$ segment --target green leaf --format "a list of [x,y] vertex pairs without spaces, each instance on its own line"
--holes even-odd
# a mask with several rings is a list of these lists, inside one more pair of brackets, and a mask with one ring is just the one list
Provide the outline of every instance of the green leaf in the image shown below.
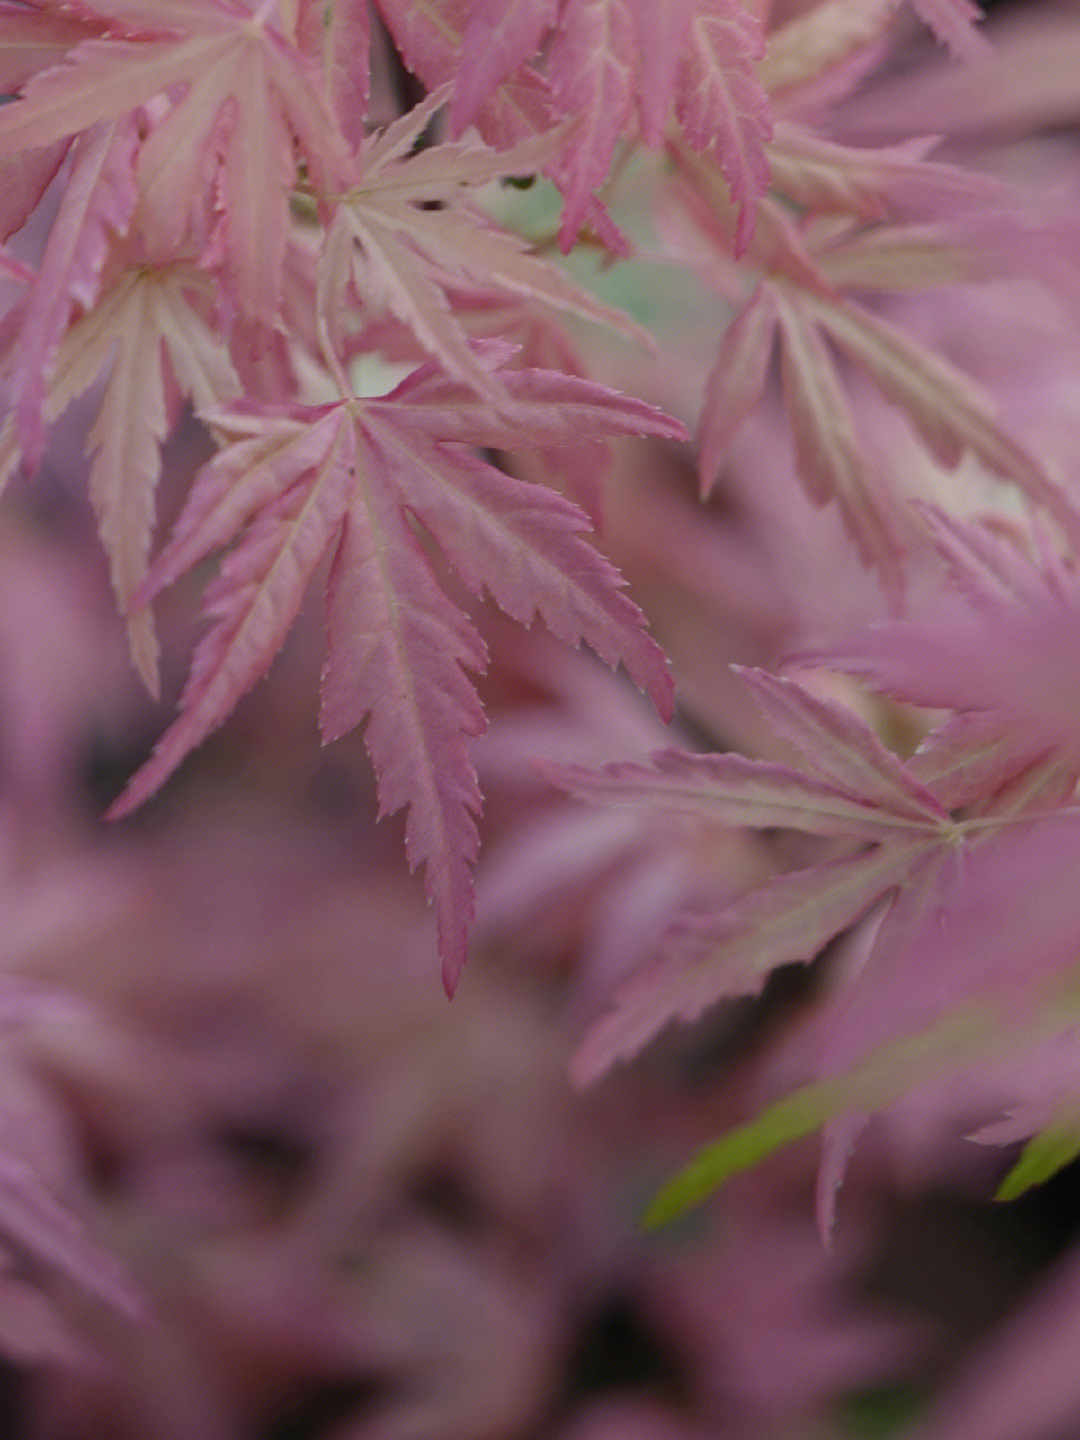
[[782,1148],[809,1135],[834,1118],[851,1111],[875,1112],[936,1073],[937,1066],[955,1067],[959,1055],[965,1055],[998,1034],[1003,1020],[992,1008],[962,1008],[928,1030],[881,1047],[847,1074],[814,1081],[774,1103],[749,1122],[732,1130],[700,1150],[693,1160],[665,1185],[646,1210],[642,1222],[647,1229],[666,1224],[703,1201],[735,1175],[749,1170]]
[[1045,1182],[1080,1155],[1080,1115],[1074,1115],[1053,1123],[1033,1136],[1025,1145],[1019,1158],[1003,1180],[994,1198],[1003,1201],[1016,1199],[1035,1186]]

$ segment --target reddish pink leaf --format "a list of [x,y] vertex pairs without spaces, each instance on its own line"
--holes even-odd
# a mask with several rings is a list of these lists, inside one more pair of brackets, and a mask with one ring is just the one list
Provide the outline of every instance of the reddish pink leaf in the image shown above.
[[124,235],[137,198],[133,169],[137,133],[131,120],[100,125],[75,141],[71,167],[34,284],[30,291],[19,335],[19,362],[15,374],[14,418],[26,465],[32,470],[39,464],[45,440],[44,407],[48,382],[63,333],[76,304],[86,311],[95,303],[110,234]]
[[475,118],[491,92],[524,63],[534,57],[545,34],[555,24],[560,0],[474,0],[461,41],[461,56],[451,113],[453,134],[460,134]]
[[364,739],[377,774],[380,814],[407,808],[406,851],[410,866],[425,865],[425,892],[435,904],[445,989],[452,995],[465,960],[468,930],[475,912],[470,869],[479,845],[474,819],[482,800],[464,739],[483,732],[484,714],[464,668],[479,671],[486,667],[486,651],[478,634],[440,590],[394,492],[374,456],[369,456],[363,490],[349,507],[330,576],[327,595],[327,636],[329,656],[323,675],[321,726],[324,741],[333,741],[369,717]]
[[[581,536],[587,520],[574,506],[544,488],[512,479],[468,454],[461,442],[488,443],[484,420],[491,413],[471,391],[426,365],[385,398],[317,407],[239,402],[203,412],[226,447],[200,471],[169,542],[133,596],[140,606],[214,550],[235,544],[205,599],[215,623],[197,650],[177,719],[110,813],[127,815],[158,788],[269,667],[300,605],[304,589],[322,555],[336,545],[328,592],[328,658],[323,679],[321,723],[324,740],[337,738],[369,717],[366,735],[384,814],[406,808],[406,846],[411,865],[424,864],[426,890],[436,907],[446,987],[452,990],[464,960],[474,901],[469,870],[477,845],[474,818],[481,800],[464,741],[482,729],[484,716],[465,671],[484,668],[485,649],[470,624],[440,590],[412,526],[423,525],[472,589],[487,587],[507,613],[527,623],[538,612],[556,634],[574,645],[585,639],[612,666],[621,662],[667,716],[673,707],[673,687],[662,652],[645,633],[643,616],[622,593],[620,576]],[[508,373],[509,413],[491,419],[500,443],[544,445],[612,432],[667,433],[675,422],[593,384],[541,371]],[[497,344],[481,353],[492,370],[507,356],[508,346]],[[553,395],[564,401],[561,416],[552,424]]]
[[[653,753],[648,766],[633,762],[612,762],[597,772],[575,765],[540,765],[542,774],[581,800],[694,815],[719,826],[789,829],[827,836],[845,836],[874,843],[898,837],[902,831],[923,830],[934,821],[928,816],[907,816],[786,767],[733,754],[697,755],[675,749]],[[944,813],[933,818],[948,821]]]
[[750,892],[716,915],[682,918],[670,932],[665,954],[616,992],[612,1008],[591,1028],[575,1057],[572,1072],[578,1085],[591,1084],[619,1060],[633,1057],[674,1021],[692,1022],[725,997],[758,993],[771,971],[783,964],[812,961],[829,941],[845,930],[907,876],[925,851],[926,841],[909,841],[782,875]]
[[595,803],[631,804],[658,813],[689,813],[718,826],[785,827],[870,847],[776,877],[714,910],[682,914],[670,926],[661,956],[618,992],[612,1007],[587,1036],[575,1066],[580,1081],[594,1079],[618,1059],[631,1056],[673,1020],[693,1020],[725,996],[756,993],[775,966],[811,959],[897,886],[932,871],[935,856],[948,855],[960,833],[946,810],[855,717],[787,682],[758,673],[747,676],[773,727],[801,750],[812,773],[736,756],[693,756],[673,751],[654,756],[651,768],[634,764],[609,766],[596,775],[575,766],[549,768],[554,782]]
[[117,35],[83,41],[65,63],[30,79],[20,100],[0,111],[0,154],[13,155],[28,147],[44,145],[124,116],[180,85],[186,88],[150,137],[152,166],[141,161],[139,178],[150,183],[150,225],[156,212],[166,233],[175,233],[180,218],[193,221],[205,207],[205,174],[195,162],[201,154],[213,155],[218,139],[223,144],[221,200],[227,232],[226,275],[242,310],[272,322],[277,312],[288,227],[288,191],[295,173],[294,138],[315,178],[325,184],[342,184],[351,167],[348,148],[306,58],[265,23],[219,0],[167,5],[161,0],[94,0],[91,13],[116,27]]
[[426,445],[408,432],[369,424],[403,502],[438,539],[449,561],[475,593],[485,586],[505,613],[528,626],[538,612],[557,638],[575,646],[584,641],[610,666],[622,662],[639,687],[647,691],[664,719],[670,718],[673,708],[672,680],[662,653],[646,633],[643,614],[622,592],[622,576],[579,534],[590,527],[583,513],[555,493],[499,473],[491,467],[440,446]]
[[129,814],[159,788],[195,747],[223,722],[241,697],[265,674],[292,625],[314,569],[330,547],[346,507],[350,482],[355,471],[355,437],[347,416],[336,406],[317,423],[318,459],[299,473],[286,469],[279,477],[278,495],[261,509],[240,543],[223,564],[219,577],[206,589],[205,606],[215,622],[198,647],[180,703],[181,713],[108,813],[114,820]]
[[868,726],[840,704],[821,699],[789,679],[779,679],[763,671],[737,668],[738,673],[761,707],[771,727],[797,748],[807,764],[824,780],[850,794],[858,794],[898,816],[906,816],[911,822],[936,824],[948,820],[948,814],[932,793],[912,777],[908,767],[883,745]]
[[322,89],[329,107],[336,116],[342,132],[355,150],[363,136],[370,89],[370,0],[300,0],[297,28],[297,44],[311,59],[322,80]]

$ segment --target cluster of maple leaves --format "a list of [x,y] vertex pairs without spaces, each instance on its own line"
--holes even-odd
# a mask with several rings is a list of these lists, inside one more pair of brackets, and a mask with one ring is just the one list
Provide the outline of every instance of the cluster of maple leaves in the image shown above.
[[[473,678],[486,667],[485,640],[446,589],[444,565],[512,617],[623,666],[666,720],[677,695],[670,668],[616,571],[589,539],[587,454],[609,436],[694,440],[703,495],[711,494],[734,440],[778,380],[802,486],[818,505],[834,504],[863,563],[876,572],[896,618],[809,662],[852,672],[898,700],[946,713],[904,762],[855,713],[793,680],[746,674],[769,728],[798,753],[798,764],[669,750],[648,761],[550,770],[557,783],[592,802],[695,815],[713,827],[803,831],[824,841],[820,863],[781,873],[710,912],[676,916],[659,957],[631,980],[586,1040],[577,1069],[585,1080],[726,996],[755,992],[779,964],[811,960],[837,935],[866,933],[867,954],[815,1059],[816,1084],[702,1160],[672,1206],[792,1136],[831,1119],[845,1151],[858,1117],[903,1091],[926,1060],[888,1050],[916,1030],[956,1057],[955,1011],[974,996],[989,1008],[964,1043],[982,1055],[1004,1028],[983,927],[970,920],[956,866],[974,888],[1075,840],[1068,809],[1080,770],[1073,714],[1080,601],[1073,562],[1080,517],[1061,467],[1001,417],[988,390],[888,313],[890,299],[988,280],[1059,285],[1058,217],[1037,215],[1008,182],[930,157],[927,139],[854,140],[821,119],[853,92],[911,17],[899,0],[831,0],[786,6],[761,0],[377,0],[0,0],[0,269],[12,298],[0,323],[6,415],[0,435],[0,482],[41,465],[53,421],[88,391],[97,410],[88,438],[89,489],[136,670],[157,693],[154,598],[210,555],[224,556],[204,595],[209,627],[195,654],[177,718],[111,811],[122,817],[153,794],[271,666],[314,578],[325,574],[327,643],[319,722],[324,741],[363,725],[383,813],[407,810],[406,849],[436,910],[445,985],[452,991],[467,954],[481,796],[468,745],[485,725]],[[603,202],[614,159],[649,152],[666,255],[720,294],[728,312],[703,391],[679,419],[542,360],[565,314],[644,342],[640,329],[497,219],[484,197],[499,178],[544,175],[562,194],[557,243],[568,252],[582,236],[618,257],[633,246]],[[1025,520],[993,528],[906,503],[906,485],[870,443],[881,406],[901,415],[927,468],[951,469],[965,456],[1021,499]],[[1040,870],[1050,933],[1027,993],[1055,996],[1013,1038],[1036,1049],[1076,1016],[1058,990],[1080,923]],[[215,443],[166,542],[151,556],[162,447],[190,407]],[[911,9],[962,65],[989,64],[970,0],[914,0]],[[358,394],[357,369],[385,321],[414,367],[388,394]],[[395,115],[374,100],[386,34],[424,96]],[[969,962],[939,987],[921,927],[941,911]],[[945,576],[936,608],[906,610],[913,573],[936,550]],[[552,485],[516,478],[510,456],[528,449],[546,458]],[[1070,1092],[1065,1080],[1026,1133],[1057,1120]],[[927,996],[923,1007],[890,1003],[891,985]],[[843,1100],[831,1080],[869,1070]]]

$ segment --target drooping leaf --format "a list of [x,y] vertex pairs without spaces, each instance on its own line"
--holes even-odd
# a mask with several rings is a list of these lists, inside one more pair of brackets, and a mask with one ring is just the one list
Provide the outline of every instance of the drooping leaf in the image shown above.
[[[836,991],[812,1014],[798,1039],[798,1055],[812,1078],[709,1147],[658,1196],[649,1218],[658,1223],[699,1202],[732,1175],[835,1119],[877,1113],[905,1097],[953,1084],[966,1073],[1024,1072],[1024,1057],[1076,1031],[1080,918],[1075,888],[1063,883],[1080,849],[1080,828],[1075,811],[970,833],[979,840],[923,871],[918,883],[906,886],[876,931],[871,956],[851,984]],[[1071,1119],[1040,1138],[1004,1184],[1009,1195],[1050,1174],[1069,1149]],[[1076,1103],[1076,1093],[1060,1096],[1060,1076],[1053,1074],[1051,1098],[1060,1107]]]
[[[161,468],[161,447],[169,428],[163,346],[183,393],[202,406],[220,403],[237,393],[239,383],[224,342],[192,306],[191,297],[207,287],[207,278],[187,264],[168,268],[126,271],[115,277],[94,306],[71,323],[59,344],[42,408],[43,418],[50,423],[104,374],[106,381],[86,449],[92,457],[88,484],[120,609],[129,611],[128,630],[133,662],[151,693],[157,692],[157,645],[149,612],[132,605],[133,596],[144,575],[152,536],[154,496]],[[14,415],[9,414],[0,433],[0,485],[6,482],[23,457]]]
[[598,302],[554,265],[529,252],[528,244],[469,204],[468,193],[503,176],[538,171],[559,152],[559,132],[529,137],[504,152],[472,142],[445,143],[409,155],[413,142],[447,98],[439,90],[364,146],[360,156],[360,180],[345,194],[334,225],[347,228],[349,244],[328,248],[323,263],[333,269],[327,293],[339,295],[350,278],[364,300],[385,304],[453,378],[469,382],[486,399],[497,404],[504,394],[503,380],[470,344],[461,320],[452,307],[448,291],[463,284],[480,287],[486,295],[520,298],[594,320],[641,342],[645,337],[624,314]]
[[[510,616],[527,624],[538,613],[562,640],[587,644],[613,665],[621,662],[667,718],[673,709],[672,684],[662,653],[645,632],[642,614],[622,592],[622,578],[582,536],[588,525],[583,513],[551,491],[502,474],[463,448],[468,442],[518,447],[611,433],[681,434],[681,427],[651,409],[584,381],[534,370],[507,373],[507,406],[500,415],[429,363],[385,397],[312,407],[241,402],[205,414],[227,444],[198,476],[170,539],[132,599],[140,607],[207,555],[233,545],[205,598],[213,625],[198,648],[180,704],[180,714],[109,814],[126,816],[154,792],[269,668],[299,608],[307,584],[323,556],[333,553],[328,592],[328,656],[323,675],[321,725],[324,740],[336,739],[364,722],[384,814],[406,808],[406,848],[411,865],[424,865],[426,891],[436,908],[446,988],[452,990],[463,965],[474,900],[469,868],[477,847],[474,818],[481,800],[465,741],[483,728],[483,714],[467,672],[484,669],[486,650],[470,623],[442,592],[412,526],[421,525],[471,590],[487,589]],[[567,399],[561,415],[552,422],[551,390]]]
[[241,310],[272,323],[277,313],[288,228],[288,196],[297,166],[292,144],[296,140],[314,177],[329,186],[343,183],[350,171],[350,152],[309,62],[287,37],[274,31],[263,16],[216,0],[196,4],[162,0],[97,0],[85,10],[108,29],[108,35],[80,42],[61,64],[32,76],[18,101],[0,111],[0,159],[79,134],[100,123],[117,121],[179,86],[185,90],[152,129],[139,157],[139,178],[143,196],[142,226],[147,233],[172,237],[203,214],[214,169],[207,170],[206,159],[221,151],[219,197],[228,238],[224,253],[225,276]]
[[805,758],[806,771],[736,756],[696,756],[667,752],[653,757],[651,767],[618,765],[594,774],[577,767],[548,767],[549,779],[592,803],[615,803],[695,815],[720,827],[787,828],[848,841],[847,851],[809,868],[782,873],[720,907],[681,915],[670,927],[661,955],[619,989],[609,1011],[591,1028],[574,1062],[575,1079],[588,1084],[620,1059],[632,1057],[673,1020],[693,1021],[724,997],[757,993],[777,966],[813,960],[829,941],[846,930],[899,885],[910,884],[956,842],[959,832],[947,811],[861,721],[834,703],[821,700],[794,683],[751,672],[746,677],[774,729],[795,744]]
[[377,455],[370,455],[364,488],[347,514],[328,583],[327,662],[323,675],[320,723],[324,742],[335,740],[369,717],[364,739],[376,771],[381,814],[407,808],[406,851],[410,866],[425,865],[425,893],[435,903],[444,987],[452,995],[466,958],[468,933],[475,911],[470,870],[480,844],[474,818],[481,808],[481,796],[465,740],[482,732],[485,717],[467,672],[486,669],[486,650],[478,634],[440,589]]
[[43,412],[49,379],[59,345],[75,306],[88,311],[96,300],[110,234],[124,235],[137,199],[133,170],[137,134],[133,123],[126,121],[100,125],[75,141],[72,162],[56,216],[22,316],[14,376],[13,412],[25,462],[32,471],[39,465],[45,437]]
[[[968,732],[976,723],[993,746],[992,763],[981,779],[992,792],[1043,757],[1061,767],[1066,794],[1080,771],[1080,733],[1076,721],[1080,681],[1077,653],[1080,631],[1080,590],[1075,569],[1047,544],[1037,560],[1025,555],[1020,541],[1012,542],[978,525],[926,508],[922,515],[949,570],[950,583],[907,617],[884,621],[813,658],[859,676],[876,689],[916,704],[962,712]],[[961,745],[970,765],[975,749],[967,732]]]

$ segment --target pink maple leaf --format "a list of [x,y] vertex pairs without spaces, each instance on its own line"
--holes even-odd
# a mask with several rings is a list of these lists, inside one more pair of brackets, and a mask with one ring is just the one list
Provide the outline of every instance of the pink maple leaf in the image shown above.
[[920,706],[955,710],[958,714],[929,736],[913,763],[952,788],[954,805],[1000,800],[1007,785],[1016,801],[1040,793],[1042,801],[1071,794],[1080,771],[1080,730],[1076,719],[1080,696],[1080,589],[1075,570],[1046,542],[1036,558],[1026,555],[1020,543],[927,507],[921,512],[949,572],[949,582],[904,618],[883,621],[829,649],[801,659],[858,675],[874,689]]
[[800,751],[804,769],[732,755],[700,756],[678,751],[660,752],[649,765],[616,763],[594,773],[578,766],[550,767],[548,777],[584,800],[664,812],[690,813],[719,827],[782,828],[829,837],[844,843],[814,867],[782,873],[715,910],[682,915],[671,925],[662,954],[620,988],[608,1013],[591,1029],[574,1064],[581,1084],[595,1079],[619,1059],[632,1056],[674,1019],[693,1020],[725,996],[756,993],[775,966],[814,959],[824,946],[926,865],[955,839],[955,824],[935,797],[855,716],[793,684],[756,671],[744,675],[773,728]]
[[539,370],[505,373],[507,400],[498,411],[429,365],[412,374],[389,397],[310,408],[242,403],[206,414],[207,421],[233,441],[199,473],[176,529],[132,601],[140,606],[210,553],[236,542],[205,596],[214,623],[196,652],[177,718],[110,813],[126,816],[154,792],[269,667],[298,611],[307,585],[323,556],[333,554],[327,587],[328,659],[323,673],[321,727],[326,742],[367,721],[366,742],[376,769],[382,813],[407,808],[406,846],[411,865],[424,864],[427,894],[436,907],[445,985],[452,992],[463,963],[474,901],[469,866],[477,847],[474,818],[481,800],[465,741],[483,728],[483,713],[466,672],[483,670],[487,653],[477,632],[443,592],[411,525],[418,521],[471,590],[488,589],[504,611],[527,625],[537,613],[560,639],[575,645],[584,640],[611,665],[621,662],[667,718],[672,710],[672,685],[661,651],[645,633],[643,616],[622,592],[620,576],[582,536],[588,522],[578,509],[545,487],[518,481],[474,457],[463,445],[514,447],[567,443],[617,433],[680,435],[682,428],[649,407],[588,382]]
[[[129,642],[135,666],[152,694],[157,690],[157,645],[149,611],[129,608],[134,592],[144,575],[152,536],[155,491],[161,468],[161,447],[169,428],[169,386],[176,381],[182,394],[207,407],[236,395],[240,384],[223,339],[213,332],[191,300],[208,289],[210,277],[183,263],[167,267],[131,269],[112,277],[94,305],[71,322],[56,346],[45,395],[39,402],[32,384],[22,392],[34,403],[28,420],[32,440],[38,416],[50,423],[102,376],[106,379],[86,448],[92,456],[88,483],[118,602],[128,613]],[[59,311],[67,309],[63,286],[56,275],[44,293],[37,331],[29,329],[28,345],[48,360]],[[0,430],[0,487],[13,475],[22,457],[19,412],[8,413]],[[17,349],[19,329],[12,336]]]
[[75,306],[88,311],[96,300],[110,233],[124,234],[138,197],[133,172],[137,136],[133,122],[128,120],[98,125],[75,140],[71,167],[38,271],[28,294],[20,328],[16,366],[13,377],[15,422],[26,465],[33,471],[39,463],[45,439],[44,409],[48,384],[59,345]]
[[206,207],[209,182],[217,171],[219,204],[226,233],[225,276],[242,311],[272,322],[277,312],[289,220],[288,194],[296,172],[295,140],[314,178],[330,186],[347,176],[351,155],[313,65],[288,36],[274,31],[263,14],[216,0],[95,0],[86,11],[109,29],[106,37],[83,40],[61,64],[35,74],[24,87],[20,99],[0,113],[0,156],[8,157],[82,133],[101,123],[118,120],[166,95],[168,108],[141,145],[137,171],[140,189],[140,228],[149,246],[172,256],[186,228]]
[[672,108],[689,143],[699,151],[713,149],[740,213],[736,247],[744,250],[751,234],[755,202],[768,188],[768,168],[763,147],[772,130],[766,99],[753,67],[765,52],[760,27],[739,0],[680,0],[659,10],[642,0],[568,0],[550,49],[549,66],[557,111],[582,117],[582,126],[572,138],[562,161],[567,200],[559,238],[567,249],[583,217],[587,196],[605,177],[617,142],[636,102],[646,143],[661,145]]
[[768,189],[768,169],[763,146],[771,131],[767,100],[753,68],[765,51],[761,25],[741,0],[674,0],[659,8],[648,0],[520,0],[497,5],[485,0],[468,10],[460,0],[420,8],[395,0],[380,0],[380,6],[407,63],[432,86],[451,81],[455,89],[451,112],[455,134],[473,120],[482,126],[492,112],[493,93],[523,73],[547,34],[547,64],[552,120],[571,116],[577,123],[549,172],[566,197],[559,242],[568,251],[582,223],[598,224],[593,191],[606,177],[617,144],[636,109],[647,144],[661,145],[672,112],[690,144],[699,150],[713,149],[741,214],[739,245],[744,246],[752,227],[755,201]]
[[[323,259],[323,284],[326,295],[343,294],[350,280],[365,302],[384,303],[453,377],[467,382],[497,405],[505,394],[502,380],[472,347],[446,292],[467,283],[490,296],[511,296],[597,321],[639,340],[645,338],[623,313],[604,306],[557,267],[533,253],[519,236],[498,226],[469,200],[470,193],[501,176],[538,170],[558,153],[559,135],[555,132],[527,137],[507,151],[499,151],[474,142],[440,143],[410,156],[411,147],[448,96],[440,89],[363,146],[358,155],[359,178],[345,193],[327,235]],[[341,306],[326,304],[323,310],[339,312]]]

